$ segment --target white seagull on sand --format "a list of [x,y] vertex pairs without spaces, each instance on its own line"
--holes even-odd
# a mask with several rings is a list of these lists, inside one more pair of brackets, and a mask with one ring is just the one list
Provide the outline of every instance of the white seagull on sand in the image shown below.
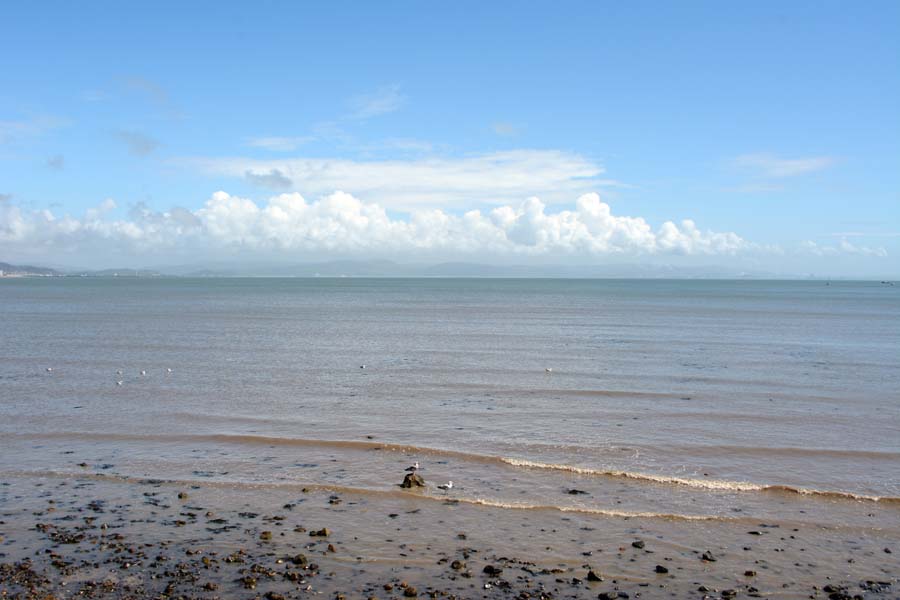
[[416,461],[413,465],[405,469],[406,471],[411,472],[415,471],[419,469],[419,463]]
[[449,483],[436,486],[440,489],[444,490],[448,490],[452,489],[453,485],[453,481],[449,481],[447,482]]

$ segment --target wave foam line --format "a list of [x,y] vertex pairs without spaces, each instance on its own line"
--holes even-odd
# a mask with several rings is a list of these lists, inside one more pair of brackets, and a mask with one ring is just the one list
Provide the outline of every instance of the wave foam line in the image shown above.
[[696,489],[727,492],[770,492],[853,501],[875,502],[900,505],[900,497],[867,495],[843,491],[821,490],[778,484],[762,484],[747,482],[710,479],[687,478],[617,470],[602,470],[563,464],[545,463],[521,459],[479,454],[461,451],[373,441],[291,438],[244,434],[123,434],[84,432],[53,432],[29,434],[9,434],[10,438],[19,437],[27,439],[79,439],[89,441],[130,441],[235,444],[308,447],[328,447],[351,450],[396,452],[406,454],[439,456],[486,464],[500,464],[522,468],[567,472],[585,476],[602,477],[665,485],[675,485]]
[[839,491],[820,490],[786,485],[760,484],[748,482],[708,479],[686,478],[616,470],[600,470],[569,465],[546,463],[504,457],[500,459],[504,463],[518,467],[569,472],[581,475],[633,480],[650,482],[658,484],[678,485],[698,489],[737,492],[779,492],[807,496],[815,496],[849,500],[900,504],[900,497],[878,496]]
[[473,505],[514,510],[556,511],[566,513],[573,513],[623,518],[637,518],[687,521],[702,521],[735,522],[741,521],[741,519],[708,515],[691,515],[676,513],[667,513],[628,511],[598,508],[518,503],[510,503],[481,498],[451,498],[452,501]]
[[464,504],[473,506],[522,511],[550,511],[631,519],[654,519],[674,521],[743,522],[757,522],[752,519],[706,515],[629,511],[599,508],[506,502],[482,498],[473,498],[447,495],[438,496],[422,493],[399,490],[382,490],[339,485],[294,482],[286,483],[202,480],[144,477],[105,473],[83,473],[49,470],[32,470],[28,471],[0,471],[0,477],[18,477],[97,481],[107,483],[179,487],[198,485],[202,487],[217,489],[311,491],[392,498],[417,499],[445,504]]

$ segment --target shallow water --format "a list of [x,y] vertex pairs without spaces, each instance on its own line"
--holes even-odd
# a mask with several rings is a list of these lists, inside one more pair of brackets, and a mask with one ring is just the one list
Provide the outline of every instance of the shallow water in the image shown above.
[[684,520],[766,520],[864,530],[900,530],[900,288],[874,283],[679,281],[295,279],[66,279],[0,280],[0,435],[4,436],[0,473],[63,476],[89,473],[128,479],[150,477],[236,486],[326,485],[360,493],[395,494],[406,466],[417,459],[429,484],[454,480],[449,495],[430,486],[422,495],[486,506]]

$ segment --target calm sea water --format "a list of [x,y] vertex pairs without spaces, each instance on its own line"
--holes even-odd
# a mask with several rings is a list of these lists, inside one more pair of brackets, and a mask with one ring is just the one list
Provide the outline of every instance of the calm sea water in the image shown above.
[[79,473],[87,469],[122,477],[165,477],[246,485],[297,482],[367,490],[395,490],[405,466],[417,459],[428,482],[454,481],[454,496],[464,501],[505,506],[551,506],[596,513],[728,517],[735,514],[846,523],[897,522],[900,493],[900,288],[877,283],[730,281],[280,279],[65,279],[0,279],[0,401],[1,471],[9,473]]

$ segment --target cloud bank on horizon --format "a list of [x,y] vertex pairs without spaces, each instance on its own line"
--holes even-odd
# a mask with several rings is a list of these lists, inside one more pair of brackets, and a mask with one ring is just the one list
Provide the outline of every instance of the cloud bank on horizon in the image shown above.
[[765,2],[744,6],[739,19],[727,5],[669,3],[648,11],[632,5],[517,3],[513,22],[504,3],[480,4],[477,13],[447,5],[360,5],[350,20],[342,7],[285,3],[272,12],[237,6],[212,12],[202,5],[166,2],[124,7],[68,3],[48,7],[39,1],[12,5],[4,15],[12,25],[0,40],[0,52],[17,57],[0,74],[0,140],[0,260],[82,268],[196,266],[222,261],[250,266],[344,259],[407,262],[462,261],[526,266],[554,262],[689,267],[693,273],[759,273],[887,279],[900,275],[899,136],[900,3],[880,0],[860,11],[841,6]]
[[[436,208],[415,209],[405,218],[391,217],[382,205],[362,201],[340,190],[310,202],[297,192],[272,196],[264,205],[220,190],[212,195],[199,210],[176,208],[160,213],[139,205],[130,210],[127,219],[111,217],[118,205],[109,199],[79,217],[55,214],[48,209],[29,210],[14,204],[10,198],[0,199],[0,243],[15,254],[30,258],[59,259],[61,254],[82,258],[140,256],[150,260],[176,259],[186,261],[226,256],[247,261],[286,254],[296,258],[351,257],[423,257],[498,260],[521,258],[548,258],[588,260],[604,257],[681,256],[733,256],[743,253],[783,253],[781,247],[757,245],[732,232],[716,232],[702,229],[689,219],[665,222],[655,229],[642,217],[616,215],[597,193],[587,193],[578,197],[573,208],[550,213],[543,202],[534,196],[517,205],[502,205],[487,211],[471,210],[458,216]],[[796,250],[818,256],[846,254],[885,256],[885,249],[856,246],[844,240],[837,246],[821,246],[809,241]]]

